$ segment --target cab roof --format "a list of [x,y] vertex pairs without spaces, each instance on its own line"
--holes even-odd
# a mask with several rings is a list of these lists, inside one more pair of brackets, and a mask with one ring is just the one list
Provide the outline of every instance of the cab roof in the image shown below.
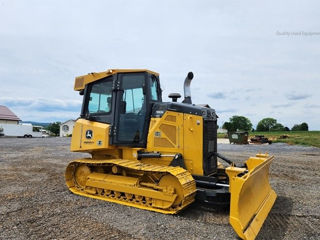
[[115,74],[120,73],[131,73],[142,72],[146,72],[159,76],[159,73],[154,72],[146,69],[108,69],[107,71],[101,72],[95,73],[97,72],[93,72],[86,75],[76,77],[75,80],[74,90],[79,91],[84,89],[87,84],[98,80]]

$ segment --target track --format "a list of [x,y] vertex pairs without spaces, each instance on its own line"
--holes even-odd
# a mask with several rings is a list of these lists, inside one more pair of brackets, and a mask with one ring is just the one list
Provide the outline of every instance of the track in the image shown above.
[[129,206],[169,214],[173,214],[178,212],[190,204],[195,200],[196,187],[195,182],[191,174],[182,168],[178,167],[163,166],[144,164],[138,161],[115,159],[102,160],[86,159],[81,159],[70,162],[66,170],[66,182],[70,191],[76,194],[84,196],[117,203]]

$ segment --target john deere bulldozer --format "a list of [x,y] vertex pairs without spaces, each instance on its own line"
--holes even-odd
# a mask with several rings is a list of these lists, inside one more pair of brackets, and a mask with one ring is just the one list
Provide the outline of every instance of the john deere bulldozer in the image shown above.
[[178,103],[181,94],[171,93],[172,102],[163,102],[158,73],[142,69],[113,69],[104,72],[87,74],[76,78],[74,88],[84,97],[80,118],[76,121],[71,142],[71,151],[91,153],[91,158],[78,159],[69,163],[65,173],[66,183],[70,191],[79,195],[112,202],[147,210],[168,214],[176,214],[196,200],[215,205],[230,205],[230,223],[241,239],[254,239],[258,233],[275,201],[277,195],[270,186],[268,178],[270,165],[274,157],[264,154],[259,154],[246,160],[243,164],[238,166],[217,152],[217,116],[215,110],[206,105],[192,104],[190,85],[194,75],[190,72],[184,81],[184,100]]

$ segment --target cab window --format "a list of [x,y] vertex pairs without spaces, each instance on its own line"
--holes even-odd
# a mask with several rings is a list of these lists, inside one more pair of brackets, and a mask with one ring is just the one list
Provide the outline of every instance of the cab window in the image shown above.
[[158,98],[158,84],[157,80],[153,75],[150,79],[151,95],[151,100],[156,101],[160,100]]
[[130,89],[125,89],[124,91],[123,98],[122,100],[126,102],[126,113],[137,113],[142,110],[141,109],[143,105],[144,101],[143,89],[141,88],[134,88]]
[[112,81],[108,80],[101,80],[103,81],[96,82],[91,86],[90,90],[88,106],[88,112],[89,114],[100,113],[110,113],[111,111],[112,95]]

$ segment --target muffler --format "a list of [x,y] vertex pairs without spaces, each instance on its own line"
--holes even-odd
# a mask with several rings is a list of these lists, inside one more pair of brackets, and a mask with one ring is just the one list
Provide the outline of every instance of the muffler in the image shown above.
[[192,104],[191,95],[191,88],[190,90],[191,80],[192,80],[194,76],[192,72],[189,72],[186,78],[185,77],[184,86],[184,98],[183,103]]

